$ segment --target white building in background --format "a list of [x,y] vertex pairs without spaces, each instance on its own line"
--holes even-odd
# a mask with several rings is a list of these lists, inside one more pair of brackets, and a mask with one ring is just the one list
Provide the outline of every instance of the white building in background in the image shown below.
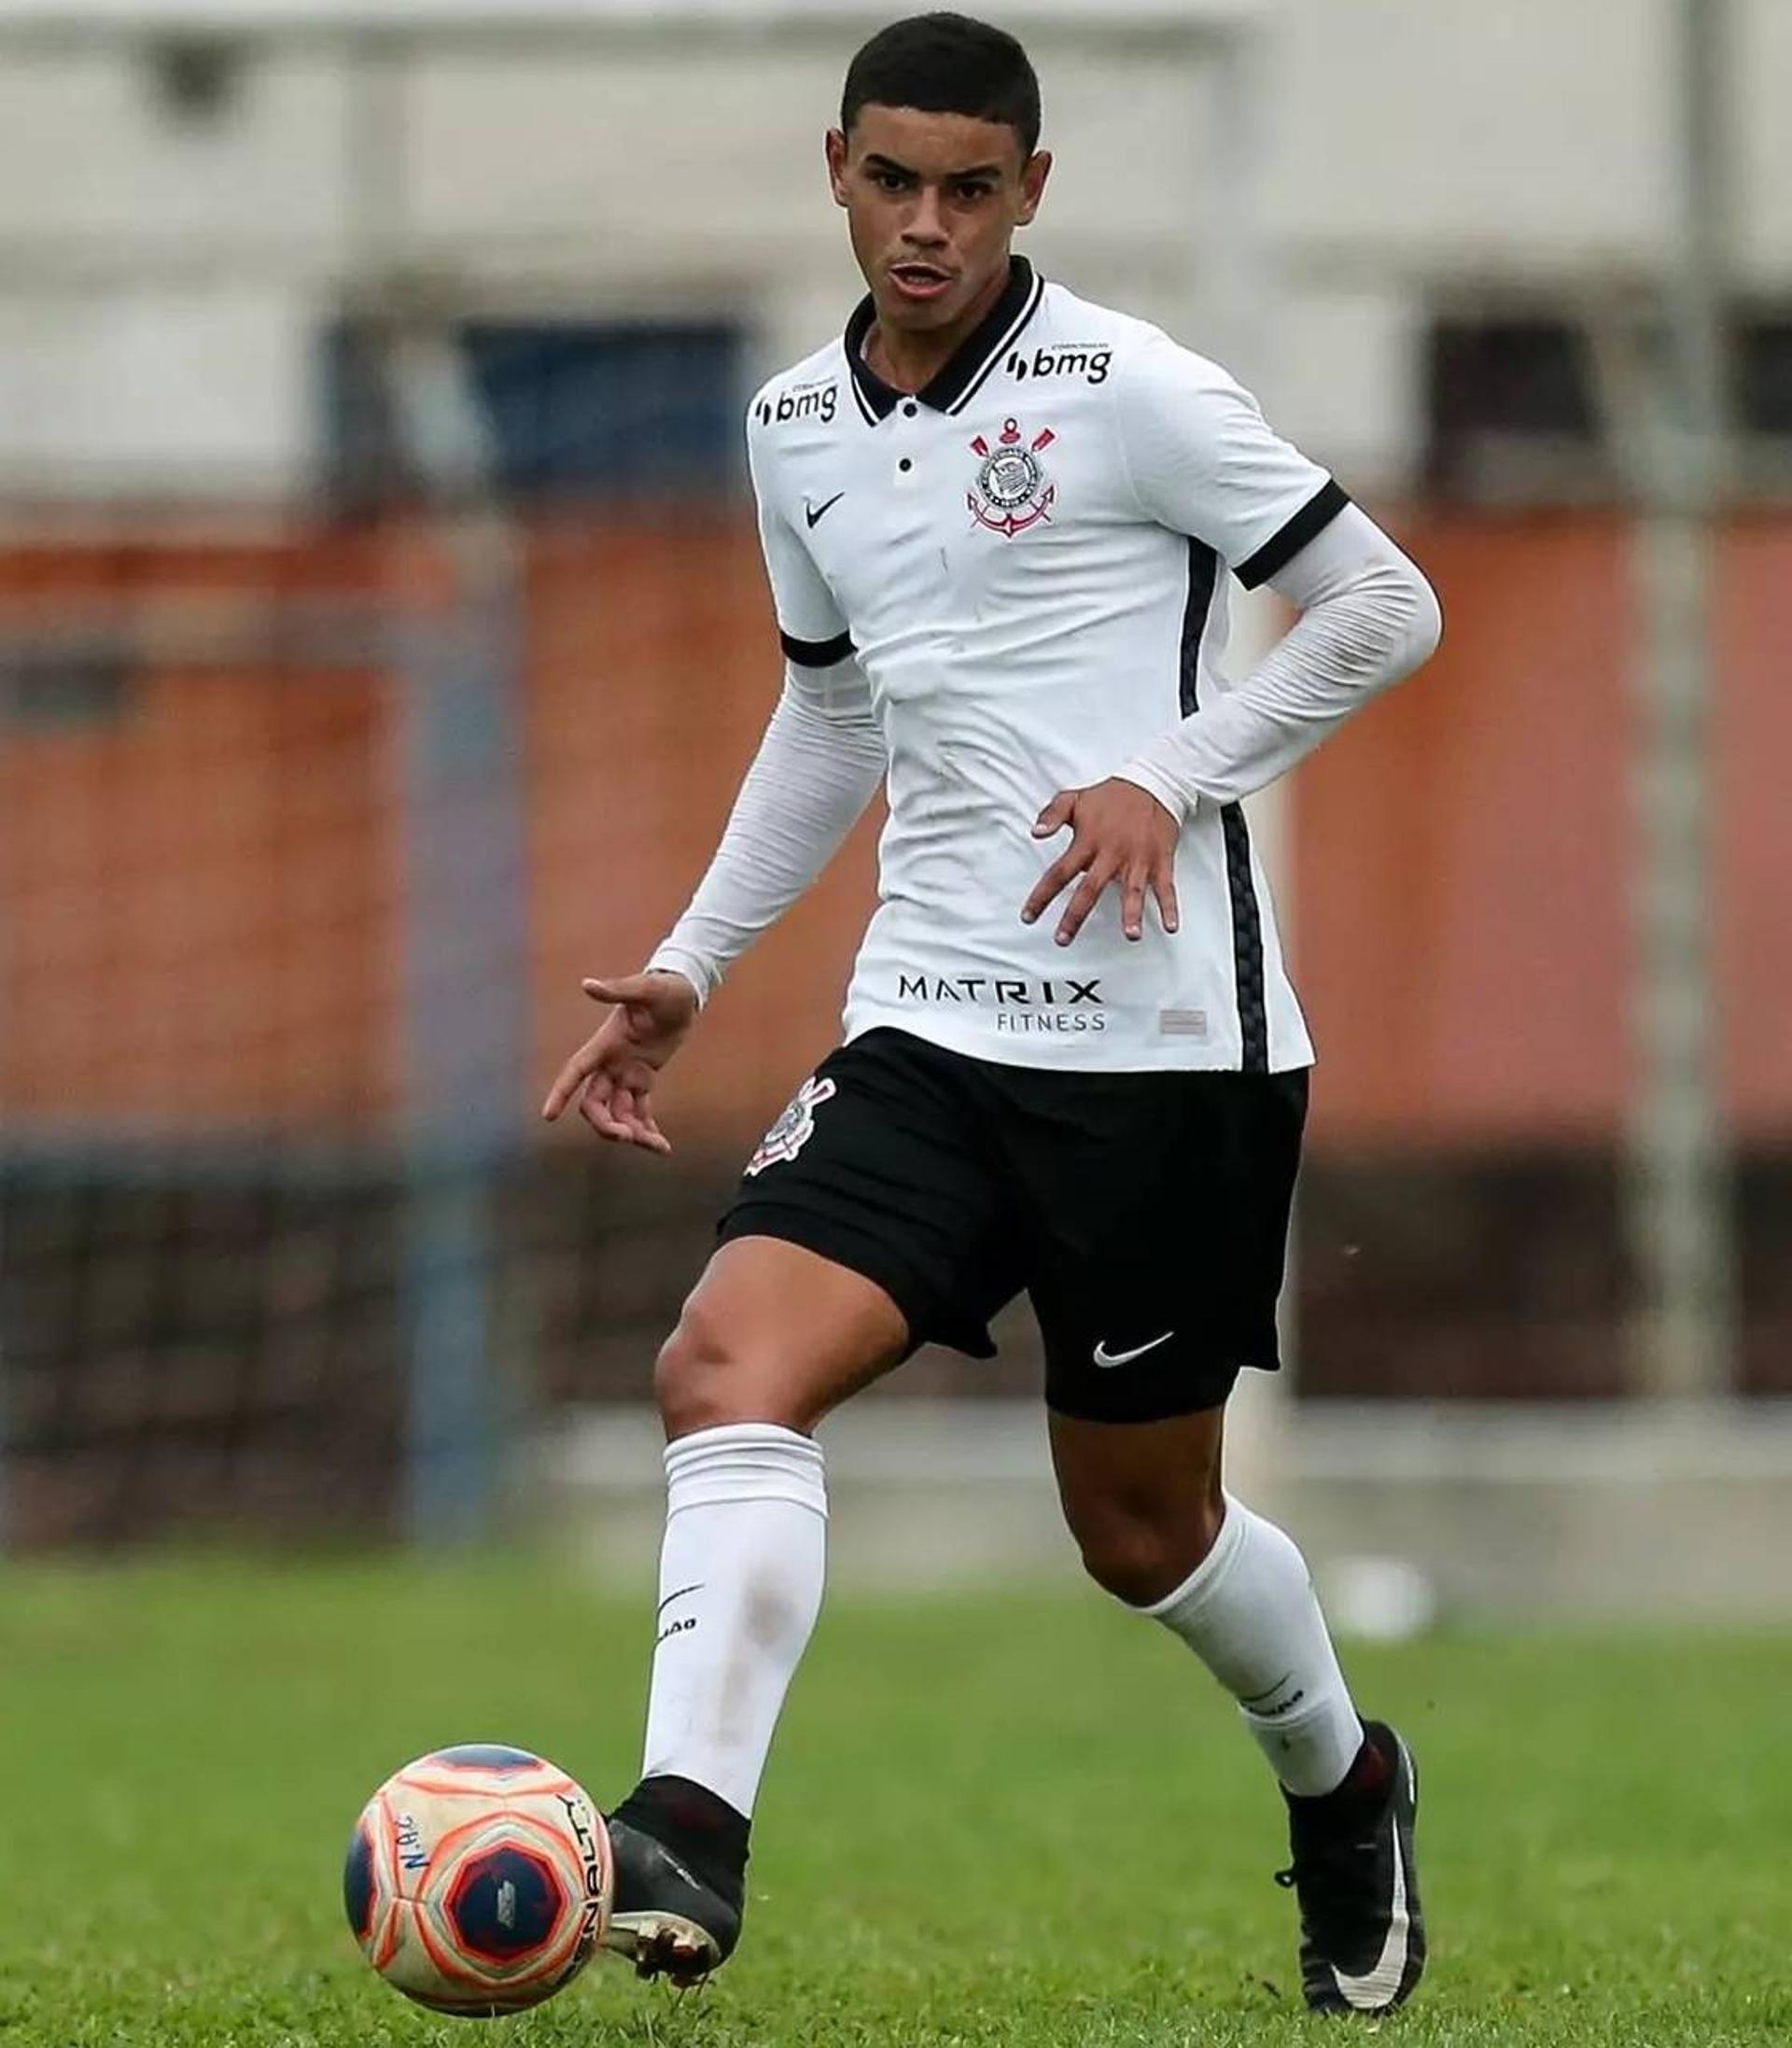
[[[255,17],[505,20],[501,1],[328,1],[7,0],[0,7],[0,488],[70,494],[172,489],[283,496],[306,481],[317,457],[317,341],[376,274],[409,275],[455,314],[594,319],[677,313],[739,320],[763,363],[804,352],[845,316],[857,284],[823,182],[819,146],[860,23],[755,37],[714,34],[688,17],[763,13],[743,0],[667,8],[629,0],[526,9],[626,20],[584,47],[496,34],[382,61],[317,35],[262,42],[240,34]],[[1420,448],[1419,349],[1433,309],[1452,291],[1508,287],[1562,294],[1649,274],[1673,205],[1673,0],[1213,0],[1155,9],[1164,18],[1261,21],[1255,55],[1228,66],[1196,64],[1164,33],[1141,42],[1101,26],[1155,10],[1088,0],[1074,48],[1048,27],[1034,37],[1058,171],[1030,253],[1078,289],[1148,312],[1236,365],[1288,431],[1364,486],[1399,486]],[[1792,296],[1792,7],[1785,0],[1734,0],[1735,255],[1744,286]],[[211,22],[222,63],[143,24]],[[1020,31],[1063,7],[989,6]]]

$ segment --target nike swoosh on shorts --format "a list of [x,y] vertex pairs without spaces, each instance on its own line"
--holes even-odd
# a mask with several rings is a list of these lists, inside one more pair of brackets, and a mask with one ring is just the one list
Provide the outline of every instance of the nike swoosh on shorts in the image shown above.
[[1174,1334],[1173,1329],[1140,1346],[1121,1353],[1111,1353],[1107,1351],[1104,1340],[1098,1340],[1093,1354],[1094,1363],[1099,1368],[1112,1368],[1121,1366],[1135,1359],[1170,1340]]

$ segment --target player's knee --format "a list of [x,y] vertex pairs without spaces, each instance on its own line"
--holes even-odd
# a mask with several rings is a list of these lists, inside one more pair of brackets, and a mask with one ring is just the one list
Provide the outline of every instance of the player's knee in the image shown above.
[[654,1371],[654,1393],[667,1440],[675,1440],[703,1429],[749,1422],[775,1423],[800,1429],[808,1425],[761,1370],[756,1369],[753,1349],[695,1297],[686,1303],[679,1323],[660,1351]]
[[654,1393],[667,1438],[672,1440],[702,1429],[747,1419],[734,1411],[735,1355],[725,1332],[699,1302],[687,1303],[677,1326],[659,1352],[654,1373]]
[[1157,1514],[1130,1504],[1108,1504],[1072,1518],[1072,1531],[1078,1542],[1085,1570],[1102,1589],[1129,1606],[1147,1606],[1166,1598],[1187,1579],[1211,1550],[1223,1520],[1224,1505],[1202,1494]]

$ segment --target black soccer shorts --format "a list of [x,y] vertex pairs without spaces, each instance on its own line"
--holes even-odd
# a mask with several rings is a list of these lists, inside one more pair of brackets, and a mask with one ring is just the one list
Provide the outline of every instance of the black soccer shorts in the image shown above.
[[1273,1074],[1225,1072],[1059,1073],[981,1061],[884,1027],[845,1045],[822,1063],[760,1143],[717,1230],[720,1241],[765,1235],[801,1245],[878,1284],[906,1317],[912,1342],[941,1341],[978,1358],[994,1355],[988,1319],[1024,1288],[1032,1301],[1044,1342],[1046,1402],[1067,1417],[1116,1422],[1161,1420],[1223,1405],[1242,1368],[1279,1368],[1276,1313],[1308,1096],[1307,1070]]

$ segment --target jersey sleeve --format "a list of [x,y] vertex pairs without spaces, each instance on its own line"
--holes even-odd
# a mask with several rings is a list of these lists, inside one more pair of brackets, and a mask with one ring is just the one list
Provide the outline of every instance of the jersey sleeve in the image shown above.
[[789,661],[800,667],[831,667],[853,652],[849,633],[833,596],[799,536],[779,507],[771,465],[749,427],[748,441],[749,467],[757,506],[760,539],[783,650]]
[[1216,365],[1155,331],[1116,381],[1115,404],[1122,456],[1141,508],[1153,521],[1211,545],[1250,589],[1267,582],[1336,518],[1351,500],[1329,474],[1269,428],[1253,397]]

